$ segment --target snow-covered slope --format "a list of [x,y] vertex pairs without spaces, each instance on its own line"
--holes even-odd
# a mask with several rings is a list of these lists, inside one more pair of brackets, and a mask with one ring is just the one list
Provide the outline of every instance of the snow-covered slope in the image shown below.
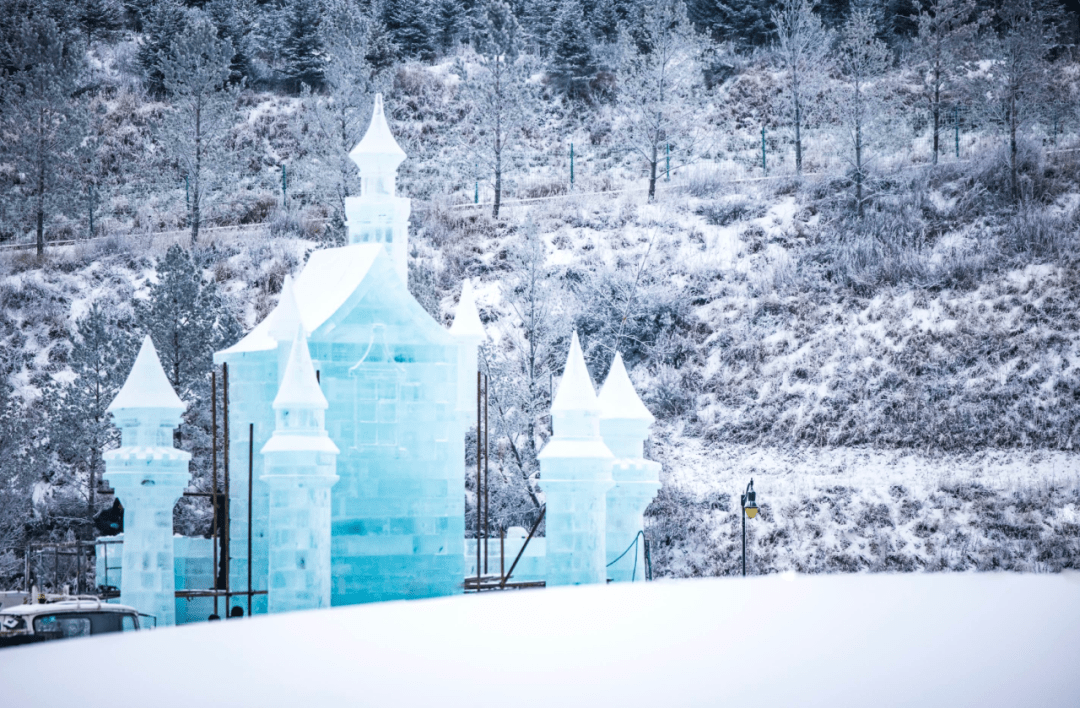
[[5,649],[0,669],[4,700],[11,705],[185,708],[198,705],[305,706],[461,706],[492,703],[522,707],[767,705],[772,706],[938,706],[1071,708],[1080,703],[1080,678],[1074,666],[1080,649],[1080,575],[1069,573],[1053,576],[986,574],[808,577],[795,575],[520,591],[302,612]]

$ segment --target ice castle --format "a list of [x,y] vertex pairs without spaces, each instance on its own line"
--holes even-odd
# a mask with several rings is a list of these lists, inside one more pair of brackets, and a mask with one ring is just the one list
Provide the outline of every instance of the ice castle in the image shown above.
[[[215,364],[226,366],[229,405],[226,426],[230,470],[229,585],[235,593],[248,590],[248,547],[255,614],[398,599],[460,594],[477,546],[465,544],[465,433],[477,414],[477,351],[485,336],[470,283],[465,281],[453,324],[447,331],[422,308],[407,288],[408,218],[411,201],[396,194],[396,171],[406,156],[387,126],[381,95],[377,96],[368,132],[350,155],[360,169],[361,195],[345,200],[349,245],[315,251],[296,278],[286,277],[276,308],[239,342],[215,355]],[[555,585],[643,579],[641,515],[659,487],[658,464],[644,460],[641,449],[652,419],[634,390],[618,356],[598,397],[575,333],[552,409],[555,433],[540,455],[547,518],[546,537],[533,540],[520,572]],[[173,589],[213,586],[210,540],[170,538],[172,508],[188,481],[188,454],[171,447],[171,432],[184,408],[163,374],[149,338],[112,409],[123,432],[123,447],[108,454],[108,478],[127,511],[120,597],[170,625]],[[524,542],[524,531],[511,530],[511,553]],[[196,612],[175,621],[205,620]]]

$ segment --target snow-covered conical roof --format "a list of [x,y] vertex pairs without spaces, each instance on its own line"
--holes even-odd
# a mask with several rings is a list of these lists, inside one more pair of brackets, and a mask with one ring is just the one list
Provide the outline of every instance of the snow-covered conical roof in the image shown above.
[[462,292],[455,315],[454,320],[450,328],[450,334],[457,338],[481,341],[487,337],[477,309],[473,289],[470,280],[466,279],[462,288]]
[[579,411],[599,411],[599,406],[593,383],[587,369],[576,331],[573,335],[567,361],[551,408],[552,412]]
[[269,333],[272,338],[277,341],[291,341],[295,336],[297,327],[301,325],[301,317],[299,307],[295,296],[292,276],[287,274],[284,280],[278,303],[271,314]]
[[[375,97],[372,119],[362,140],[350,151],[349,156],[360,167],[362,174],[368,166],[385,167],[393,170],[406,158],[406,154],[393,136],[385,118],[382,93],[378,93]],[[373,166],[371,158],[375,158]]]
[[274,410],[289,409],[327,409],[328,403],[320,388],[310,354],[306,338],[302,326],[298,326],[294,334],[293,344],[281,383],[273,404]]
[[603,384],[598,399],[602,419],[635,420],[641,420],[651,423],[656,419],[642,402],[633,385],[625,368],[621,354],[617,352],[606,379]]
[[160,409],[184,411],[186,407],[175,392],[164,372],[157,353],[149,334],[144,339],[131,371],[121,389],[108,408],[109,412],[127,409]]

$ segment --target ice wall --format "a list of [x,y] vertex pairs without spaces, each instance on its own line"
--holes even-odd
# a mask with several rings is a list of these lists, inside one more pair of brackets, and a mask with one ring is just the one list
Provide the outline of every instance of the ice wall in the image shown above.
[[104,454],[106,469],[104,477],[113,488],[124,507],[124,540],[122,553],[121,602],[156,617],[158,627],[175,625],[175,578],[173,536],[173,508],[191,477],[188,469],[190,454],[173,447],[173,433],[185,408],[166,378],[151,339],[146,336],[127,381],[108,408],[121,432],[121,446]]
[[613,485],[611,473],[613,455],[600,436],[599,427],[600,408],[575,331],[568,358],[552,408],[554,434],[538,456],[541,467],[540,485],[546,496],[547,585],[570,585],[606,582],[606,495]]
[[645,580],[644,542],[640,535],[643,531],[643,513],[660,488],[659,476],[660,464],[643,458],[644,443],[654,418],[635,391],[624,366],[621,354],[617,353],[598,397],[600,409],[599,430],[605,443],[615,456],[611,472],[615,485],[607,494],[607,517],[606,538],[608,577],[616,581]]
[[261,451],[265,461],[262,479],[269,488],[269,578],[268,609],[271,613],[329,607],[331,602],[331,487],[339,480],[334,470],[338,449],[323,429],[328,404],[319,387],[302,325],[298,323],[291,351],[273,407],[276,415],[276,429]]

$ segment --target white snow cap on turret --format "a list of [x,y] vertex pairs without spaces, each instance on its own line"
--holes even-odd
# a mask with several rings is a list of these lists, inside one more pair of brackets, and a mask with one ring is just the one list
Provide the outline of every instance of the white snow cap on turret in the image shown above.
[[111,412],[128,409],[159,409],[183,411],[187,408],[177,395],[165,374],[151,338],[148,334],[144,339],[131,371],[123,386],[107,410]]
[[599,406],[593,383],[587,369],[576,330],[573,335],[568,357],[559,387],[551,408],[551,412],[578,411],[588,411],[599,412]]
[[298,326],[294,334],[293,344],[279,390],[273,402],[273,410],[292,409],[328,409],[328,403],[320,388],[310,354],[306,338],[302,326]]
[[635,420],[646,421],[650,424],[655,421],[654,417],[642,402],[629,377],[624,365],[621,353],[617,352],[606,379],[602,386],[598,399],[602,419]]
[[278,303],[270,316],[269,334],[275,341],[291,341],[295,336],[297,328],[301,325],[301,319],[299,307],[296,301],[292,276],[287,274],[284,280]]
[[480,341],[486,340],[486,333],[479,315],[472,286],[470,280],[466,279],[463,284],[461,296],[455,314],[454,320],[449,331],[452,336],[462,339],[469,339]]
[[378,93],[375,97],[372,119],[364,136],[360,142],[348,155],[358,165],[362,176],[395,171],[402,161],[406,158],[406,154],[394,138],[386,121],[382,94]]

